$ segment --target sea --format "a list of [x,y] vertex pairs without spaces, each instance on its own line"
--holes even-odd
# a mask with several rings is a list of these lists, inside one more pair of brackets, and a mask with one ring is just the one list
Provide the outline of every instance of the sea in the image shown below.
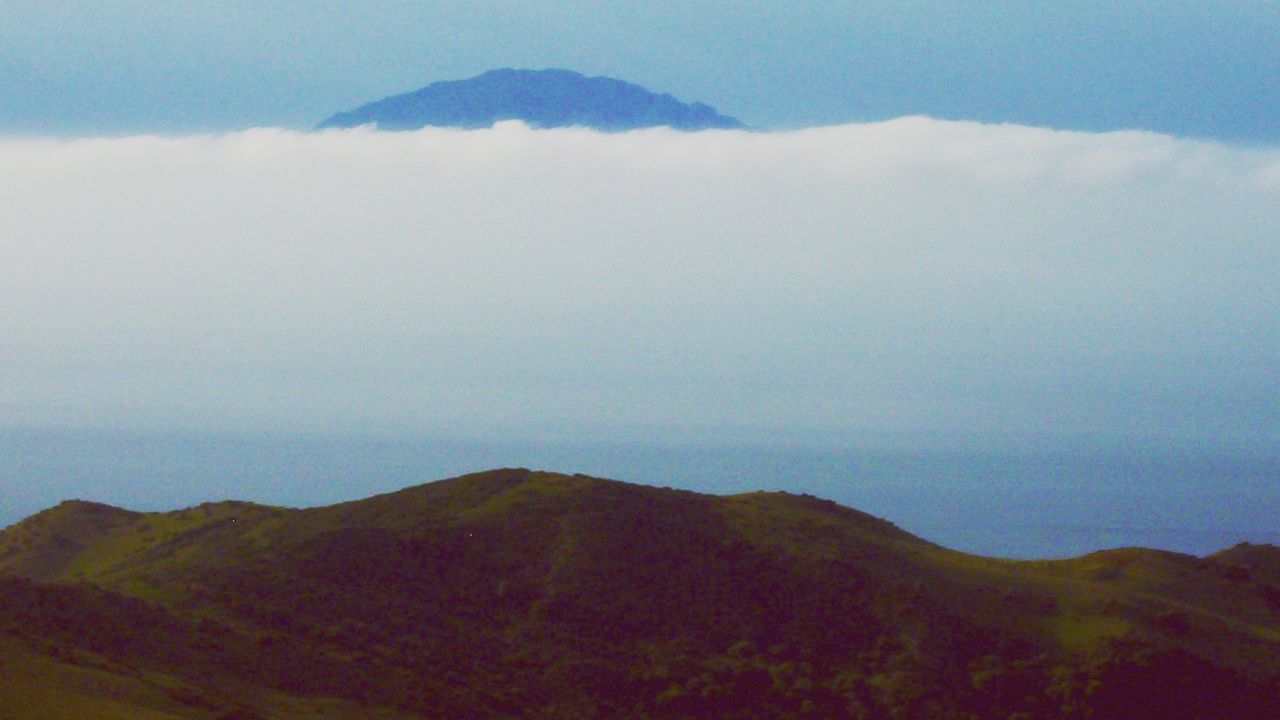
[[1204,556],[1242,542],[1280,544],[1280,453],[1191,450],[941,450],[564,441],[487,442],[473,439],[308,437],[23,430],[0,432],[0,527],[67,499],[86,499],[144,511],[180,509],[208,501],[236,499],[294,507],[332,504],[480,470],[502,467],[527,467],[719,494],[772,490],[810,494],[870,513],[939,545],[970,553],[1011,558],[1062,558],[1110,548],[1140,546]]

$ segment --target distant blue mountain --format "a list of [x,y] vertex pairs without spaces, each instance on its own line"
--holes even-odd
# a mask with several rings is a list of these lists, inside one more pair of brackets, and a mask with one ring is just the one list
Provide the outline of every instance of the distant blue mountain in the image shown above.
[[718,114],[713,108],[701,103],[685,104],[666,94],[655,94],[638,85],[607,77],[587,77],[572,71],[558,69],[538,70],[496,69],[466,80],[436,82],[412,93],[392,96],[331,117],[318,124],[317,129],[354,127],[374,123],[381,130],[411,130],[429,126],[483,128],[504,120],[519,120],[538,128],[581,126],[607,131],[619,131],[658,126],[690,131],[712,128],[745,128],[739,120]]

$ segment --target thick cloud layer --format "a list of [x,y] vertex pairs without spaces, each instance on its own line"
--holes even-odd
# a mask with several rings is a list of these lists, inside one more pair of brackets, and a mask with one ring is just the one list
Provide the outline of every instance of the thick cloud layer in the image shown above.
[[485,131],[295,133],[267,128],[219,136],[0,141],[0,425],[532,436],[656,437],[844,443],[875,441],[977,444],[1056,440],[1189,442],[1264,447],[1280,438],[1280,151],[1187,141],[1148,133],[1087,134],[907,118],[890,122],[779,133],[534,131],[509,122]]

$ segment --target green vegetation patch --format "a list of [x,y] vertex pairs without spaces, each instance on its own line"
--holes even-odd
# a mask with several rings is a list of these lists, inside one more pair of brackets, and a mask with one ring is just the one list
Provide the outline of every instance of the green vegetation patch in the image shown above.
[[1098,614],[1088,614],[1066,613],[1053,618],[1048,622],[1055,636],[1064,647],[1074,652],[1090,652],[1103,646],[1109,641],[1126,636],[1132,628],[1131,623],[1118,617]]

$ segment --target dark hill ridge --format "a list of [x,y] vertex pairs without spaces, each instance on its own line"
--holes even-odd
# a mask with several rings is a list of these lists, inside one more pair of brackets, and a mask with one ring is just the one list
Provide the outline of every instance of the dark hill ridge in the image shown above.
[[[726,718],[840,717],[1221,718],[1278,716],[1280,709],[1280,548],[1242,545],[1206,559],[1139,549],[1114,550],[1065,561],[1023,562],[974,557],[935,546],[876,518],[817,498],[777,493],[713,496],[577,476],[509,469],[466,476],[334,506],[297,510],[226,501],[169,513],[134,513],[89,503],[67,502],[0,532],[0,718],[118,717],[211,718],[401,717]],[[4,699],[21,695],[25,706],[10,710]]]
[[318,124],[317,129],[355,127],[374,123],[381,130],[413,130],[428,126],[483,128],[505,120],[520,120],[535,128],[579,126],[608,131],[622,131],[664,125],[678,130],[739,129],[745,127],[739,120],[718,114],[714,109],[701,103],[685,104],[666,94],[656,94],[634,84],[607,77],[587,77],[572,71],[556,69],[538,70],[497,69],[466,80],[436,82],[414,92],[392,96],[331,117]]

